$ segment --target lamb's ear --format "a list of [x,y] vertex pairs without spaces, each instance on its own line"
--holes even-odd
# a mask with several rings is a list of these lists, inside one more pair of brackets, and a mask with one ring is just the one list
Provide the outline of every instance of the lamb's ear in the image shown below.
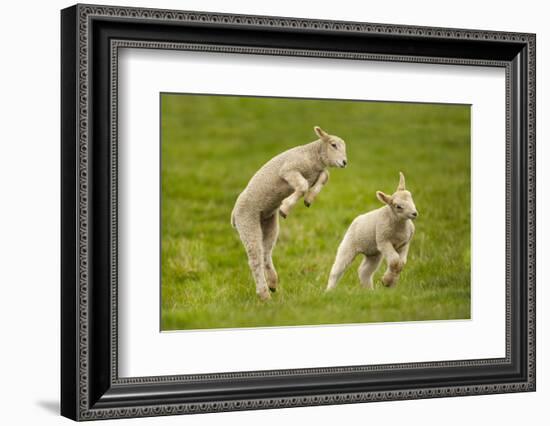
[[397,189],[397,191],[401,191],[406,189],[405,184],[405,178],[403,173],[401,172],[399,172],[400,176],[400,180]]
[[388,195],[381,191],[377,191],[376,194],[377,198],[382,202],[386,204],[391,205],[392,200],[392,196]]
[[325,140],[327,139],[329,135],[321,128],[319,126],[315,126],[314,129],[315,132],[320,139]]

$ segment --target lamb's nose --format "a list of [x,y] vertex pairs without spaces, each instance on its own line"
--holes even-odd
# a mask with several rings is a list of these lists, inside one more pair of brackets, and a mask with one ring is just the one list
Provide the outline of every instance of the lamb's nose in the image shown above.
[[411,214],[415,217],[417,217],[418,213],[418,211],[417,213],[416,211]]
[[345,167],[347,164],[347,160],[343,160],[343,166]]

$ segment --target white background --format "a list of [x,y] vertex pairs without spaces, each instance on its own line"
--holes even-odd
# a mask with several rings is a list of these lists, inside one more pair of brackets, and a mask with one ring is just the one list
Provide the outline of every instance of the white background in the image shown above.
[[[121,198],[119,204],[119,334],[119,375],[126,377],[334,366],[505,357],[505,213],[503,208],[495,211],[494,206],[505,206],[505,76],[503,68],[473,67],[422,64],[380,63],[309,58],[230,55],[214,53],[124,49],[119,55],[119,181]],[[159,333],[159,205],[159,118],[159,92],[199,93],[336,98],[471,104],[472,200],[472,301],[471,320],[417,322],[304,327],[275,327],[250,329]],[[211,348],[224,347],[224,357]],[[362,142],[348,140],[348,147]]]
[[[0,211],[0,246],[2,262],[0,272],[0,315],[2,327],[2,349],[0,353],[0,389],[2,424],[69,424],[68,420],[58,417],[59,367],[59,9],[71,3],[53,0],[48,2],[10,2],[3,5],[1,78],[0,175],[1,200]],[[534,32],[538,34],[537,45],[538,173],[537,177],[539,222],[537,227],[538,253],[538,352],[538,391],[534,393],[307,408],[149,419],[117,420],[122,424],[171,424],[208,425],[220,424],[257,425],[312,423],[319,425],[341,423],[352,424],[467,425],[486,420],[498,425],[543,424],[547,422],[550,393],[550,376],[548,343],[550,339],[549,291],[546,286],[550,275],[544,261],[550,257],[548,246],[550,231],[544,212],[550,205],[542,191],[550,185],[548,140],[550,125],[542,119],[550,114],[548,79],[550,72],[550,35],[543,1],[463,1],[446,4],[436,1],[357,2],[352,0],[324,2],[284,0],[260,2],[237,0],[153,1],[111,2],[106,0],[102,3],[198,10],[424,25]]]

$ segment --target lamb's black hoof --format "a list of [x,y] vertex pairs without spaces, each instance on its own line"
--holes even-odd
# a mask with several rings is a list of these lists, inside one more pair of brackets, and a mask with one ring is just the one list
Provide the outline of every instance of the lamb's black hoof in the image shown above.
[[284,218],[285,220],[287,217],[287,215],[281,210],[279,210],[279,212],[280,216]]
[[306,201],[304,201],[304,205],[309,208],[311,205],[311,203]]
[[270,292],[274,293],[274,292],[278,291],[276,290],[278,289],[269,287]]

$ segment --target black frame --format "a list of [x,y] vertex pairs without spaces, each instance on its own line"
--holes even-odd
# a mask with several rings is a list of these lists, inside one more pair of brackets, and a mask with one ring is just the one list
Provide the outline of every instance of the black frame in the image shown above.
[[[75,420],[237,410],[526,391],[535,391],[535,35],[531,34],[251,16],[84,5],[76,5],[61,12],[62,182],[61,385],[61,414]],[[330,367],[315,369],[263,371],[185,376],[119,378],[117,366],[117,215],[117,162],[116,129],[117,51],[123,47],[220,51],[245,54],[288,55],[327,57],[355,60],[378,60],[505,67],[507,78],[507,213],[507,343],[506,358],[423,363]]]

